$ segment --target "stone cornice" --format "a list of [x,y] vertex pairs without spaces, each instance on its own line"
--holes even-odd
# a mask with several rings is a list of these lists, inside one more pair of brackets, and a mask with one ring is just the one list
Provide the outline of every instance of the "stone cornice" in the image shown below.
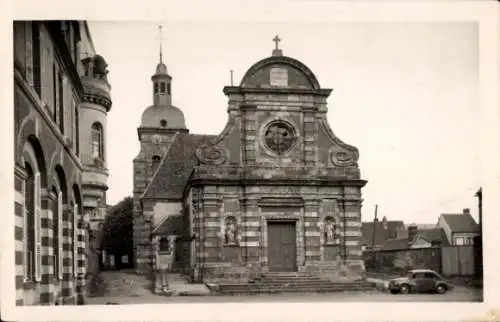
[[165,128],[147,127],[138,127],[137,130],[139,140],[141,140],[141,135],[144,134],[174,134],[178,132],[185,133],[189,133],[189,129],[174,129],[170,128],[166,129]]
[[278,88],[274,87],[266,88],[245,88],[237,86],[225,86],[223,90],[225,95],[238,94],[245,94],[249,93],[254,94],[266,94],[270,93],[277,94],[293,94],[297,95],[302,94],[306,94],[323,97],[328,97],[331,93],[333,89],[315,89],[293,88]]
[[266,179],[223,179],[225,178],[215,179],[194,178],[189,181],[188,186],[217,185],[259,185],[264,186],[271,185],[273,186],[278,185],[301,186],[325,186],[364,187],[367,182],[366,180],[346,179],[279,179],[272,180]]
[[93,93],[85,93],[83,96],[83,102],[87,102],[101,105],[101,106],[105,107],[107,113],[111,110],[112,103],[111,99],[102,95],[97,94]]

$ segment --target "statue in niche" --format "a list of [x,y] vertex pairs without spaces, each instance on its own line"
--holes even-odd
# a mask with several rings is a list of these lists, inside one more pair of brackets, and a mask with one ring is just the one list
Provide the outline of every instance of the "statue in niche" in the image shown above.
[[334,243],[335,239],[335,222],[332,218],[328,218],[325,223],[325,242],[328,244]]
[[226,244],[230,245],[234,245],[237,244],[237,232],[236,221],[233,217],[229,217],[226,221],[225,234],[225,238]]

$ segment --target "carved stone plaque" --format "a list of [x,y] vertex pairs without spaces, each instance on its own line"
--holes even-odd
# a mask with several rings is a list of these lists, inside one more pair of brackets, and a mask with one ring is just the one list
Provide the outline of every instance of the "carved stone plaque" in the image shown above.
[[287,87],[288,85],[288,70],[285,68],[281,68],[275,67],[270,69],[270,86]]

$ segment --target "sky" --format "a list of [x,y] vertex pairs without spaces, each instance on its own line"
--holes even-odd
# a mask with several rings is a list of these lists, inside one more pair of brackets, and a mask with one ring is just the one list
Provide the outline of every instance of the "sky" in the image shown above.
[[343,141],[358,148],[360,153],[359,165],[363,179],[369,181],[363,190],[362,221],[372,220],[376,203],[379,218],[386,216],[388,220],[403,220],[407,223],[436,223],[440,213],[458,213],[467,207],[477,219],[477,201],[474,195],[480,185],[479,131],[478,30],[474,22],[277,22],[157,21],[153,22],[123,21],[90,21],[89,25],[96,51],[108,61],[113,105],[108,117],[106,142],[109,176],[108,204],[114,204],[133,193],[132,161],[140,149],[137,132],[142,112],[152,104],[152,87],[150,78],[159,59],[159,24],[163,25],[162,45],[164,61],[173,80],[172,86],[173,104],[183,110],[190,133],[219,134],[227,122],[227,98],[222,92],[223,87],[230,84],[230,70],[234,70],[234,80],[237,85],[247,69],[256,62],[271,55],[274,44],[272,40],[277,33],[281,39],[280,47],[285,55],[298,59],[312,70],[323,88],[334,88],[328,102],[328,119],[334,133]]

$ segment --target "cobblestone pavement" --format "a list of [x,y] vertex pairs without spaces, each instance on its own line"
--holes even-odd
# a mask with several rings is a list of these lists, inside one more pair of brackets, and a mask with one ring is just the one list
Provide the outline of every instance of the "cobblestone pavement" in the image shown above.
[[408,301],[427,302],[431,301],[456,302],[472,301],[477,302],[482,301],[482,290],[470,287],[458,286],[453,290],[443,295],[433,294],[422,294],[394,295],[380,291],[362,292],[350,292],[315,294],[301,294],[293,293],[261,295],[217,296],[164,296],[156,295],[149,291],[148,287],[149,283],[145,278],[131,273],[113,272],[103,272],[103,279],[109,284],[107,294],[102,297],[98,297],[88,298],[87,304],[91,305],[112,304],[135,304],[158,303],[206,303],[235,302],[239,303],[246,302],[359,302],[404,302]]

